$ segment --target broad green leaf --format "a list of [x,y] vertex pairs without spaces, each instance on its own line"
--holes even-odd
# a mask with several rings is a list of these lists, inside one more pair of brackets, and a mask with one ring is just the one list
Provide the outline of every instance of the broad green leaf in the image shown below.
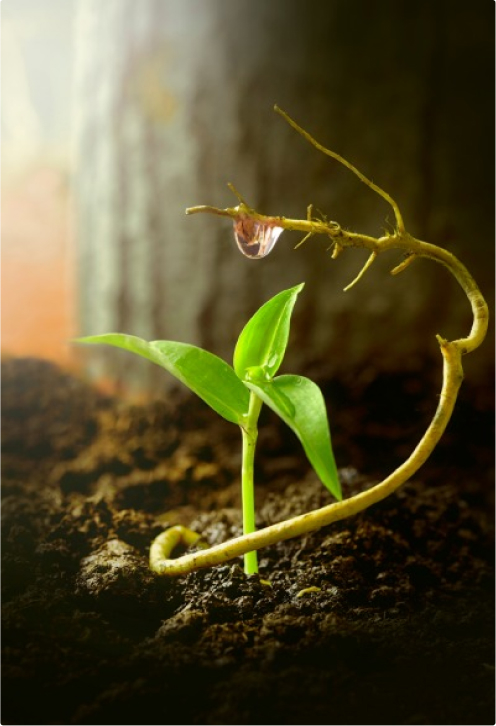
[[239,378],[244,379],[247,375],[248,368],[261,368],[268,379],[272,378],[279,368],[283,359],[288,341],[291,315],[298,293],[302,290],[304,283],[279,293],[262,306],[248,322],[242,331],[237,342],[234,354],[234,369]]
[[158,341],[148,342],[131,335],[113,333],[75,339],[76,343],[106,344],[127,350],[145,358],[167,370],[200,397],[219,414],[229,421],[240,425],[248,410],[249,402],[249,392],[236,375],[232,367],[223,360],[207,351],[192,345],[169,341]]
[[322,393],[317,385],[307,378],[293,375],[282,375],[271,381],[265,381],[258,377],[246,382],[246,386],[257,394],[268,406],[273,409],[295,433],[300,440],[308,458],[322,482],[339,501],[343,498],[332,448],[326,409]]

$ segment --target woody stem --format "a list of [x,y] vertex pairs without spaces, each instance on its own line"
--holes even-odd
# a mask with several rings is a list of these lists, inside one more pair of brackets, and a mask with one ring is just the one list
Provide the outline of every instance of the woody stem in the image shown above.
[[[409,479],[429,457],[445,430],[452,413],[463,377],[462,356],[476,349],[484,340],[488,325],[488,307],[474,279],[461,262],[448,251],[429,243],[416,239],[406,232],[401,214],[396,202],[342,157],[322,146],[276,106],[276,111],[286,119],[290,125],[322,152],[342,163],[393,207],[397,227],[393,235],[376,238],[343,230],[338,223],[311,219],[311,209],[305,221],[264,215],[248,207],[237,192],[239,205],[233,208],[219,209],[209,206],[197,206],[186,210],[187,214],[210,213],[235,219],[241,214],[248,215],[257,222],[303,232],[309,237],[319,233],[328,236],[334,243],[334,258],[346,247],[367,248],[371,254],[362,272],[351,284],[356,284],[381,252],[396,249],[405,253],[405,260],[392,270],[392,274],[398,274],[417,258],[424,257],[435,261],[449,270],[466,294],[472,309],[473,321],[469,335],[450,342],[437,335],[443,360],[443,381],[438,406],[432,420],[417,446],[407,460],[385,479],[370,489],[343,501],[335,503],[231,540],[203,551],[191,553],[177,559],[170,559],[172,538],[163,533],[152,545],[150,553],[150,567],[160,574],[179,575],[204,567],[216,565],[283,540],[307,533],[357,513],[388,496]],[[173,528],[183,531],[183,543],[193,542],[196,535],[184,527]]]

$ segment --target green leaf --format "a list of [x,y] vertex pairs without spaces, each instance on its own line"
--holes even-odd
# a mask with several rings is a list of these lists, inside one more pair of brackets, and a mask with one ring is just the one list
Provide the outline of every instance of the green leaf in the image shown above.
[[293,375],[282,375],[271,381],[264,381],[260,378],[246,382],[246,386],[257,394],[293,430],[300,440],[308,458],[322,482],[339,501],[343,498],[332,448],[326,409],[322,393],[317,385],[307,378]]
[[219,414],[229,421],[240,425],[249,408],[249,392],[236,375],[232,367],[223,360],[207,351],[192,345],[169,341],[158,341],[148,342],[131,335],[113,333],[75,339],[76,343],[105,344],[124,349],[141,356],[164,368],[194,392]]
[[283,359],[288,341],[291,315],[295,304],[298,293],[302,290],[304,283],[284,291],[275,296],[262,306],[248,322],[242,331],[237,342],[234,354],[234,369],[237,375],[243,380],[249,376],[249,369],[262,369],[265,378],[271,379],[279,368]]

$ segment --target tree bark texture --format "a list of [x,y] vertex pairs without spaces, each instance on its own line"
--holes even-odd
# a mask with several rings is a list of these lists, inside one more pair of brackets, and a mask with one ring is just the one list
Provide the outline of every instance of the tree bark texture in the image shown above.
[[[332,262],[324,239],[316,237],[294,252],[299,236],[285,232],[269,258],[256,262],[245,259],[236,250],[229,221],[203,215],[184,217],[184,207],[200,204],[227,206],[237,203],[225,185],[232,181],[250,205],[265,213],[305,218],[307,204],[347,228],[377,236],[392,222],[392,211],[355,177],[305,143],[271,110],[275,102],[322,143],[346,157],[398,201],[410,233],[450,249],[472,270],[485,294],[490,293],[493,249],[493,87],[492,5],[454,7],[446,1],[409,3],[332,0],[323,4],[280,0],[208,0],[80,0],[76,26],[77,48],[75,206],[77,223],[80,321],[81,333],[125,332],[149,339],[173,339],[200,345],[229,360],[240,328],[259,305],[280,290],[303,281],[307,283],[296,310],[286,369],[294,371],[371,376],[378,370],[415,366],[437,355],[436,332],[448,337],[466,334],[471,314],[462,294],[445,271],[426,261],[417,262],[397,279],[387,276],[398,258],[383,259],[347,294],[341,291],[365,262],[360,252],[351,249]],[[170,377],[118,351],[92,348],[87,354],[90,372],[144,387],[167,386]],[[467,369],[484,378],[490,365],[490,353],[475,355]]]

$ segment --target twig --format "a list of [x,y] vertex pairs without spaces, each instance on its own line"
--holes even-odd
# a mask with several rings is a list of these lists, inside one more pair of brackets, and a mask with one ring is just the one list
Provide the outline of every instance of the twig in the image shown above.
[[[150,552],[150,567],[160,574],[179,575],[201,568],[220,564],[236,557],[272,544],[316,530],[357,513],[388,496],[409,479],[425,462],[439,441],[450,419],[463,377],[462,356],[476,349],[484,340],[488,324],[488,307],[473,277],[458,259],[448,251],[429,243],[416,239],[406,232],[401,214],[395,201],[342,157],[324,147],[298,125],[284,112],[276,106],[275,110],[296,130],[316,148],[343,164],[392,206],[397,226],[393,234],[378,238],[345,231],[335,222],[312,220],[310,206],[305,221],[263,215],[248,207],[236,191],[240,203],[238,207],[221,210],[210,206],[192,207],[185,211],[190,214],[207,212],[236,219],[240,214],[248,214],[258,222],[304,232],[309,236],[320,234],[330,237],[334,244],[333,259],[346,247],[367,248],[371,253],[362,271],[346,289],[358,281],[382,251],[398,249],[406,255],[405,260],[392,270],[392,275],[401,272],[416,258],[425,257],[445,266],[453,275],[466,294],[472,308],[473,322],[470,332],[466,337],[451,341],[437,337],[443,359],[443,381],[438,406],[430,425],[409,458],[383,481],[372,488],[350,498],[276,524],[199,552],[195,552],[170,560],[172,539],[165,533],[155,540]],[[186,545],[194,538],[194,533],[184,528],[178,528],[183,531]]]

